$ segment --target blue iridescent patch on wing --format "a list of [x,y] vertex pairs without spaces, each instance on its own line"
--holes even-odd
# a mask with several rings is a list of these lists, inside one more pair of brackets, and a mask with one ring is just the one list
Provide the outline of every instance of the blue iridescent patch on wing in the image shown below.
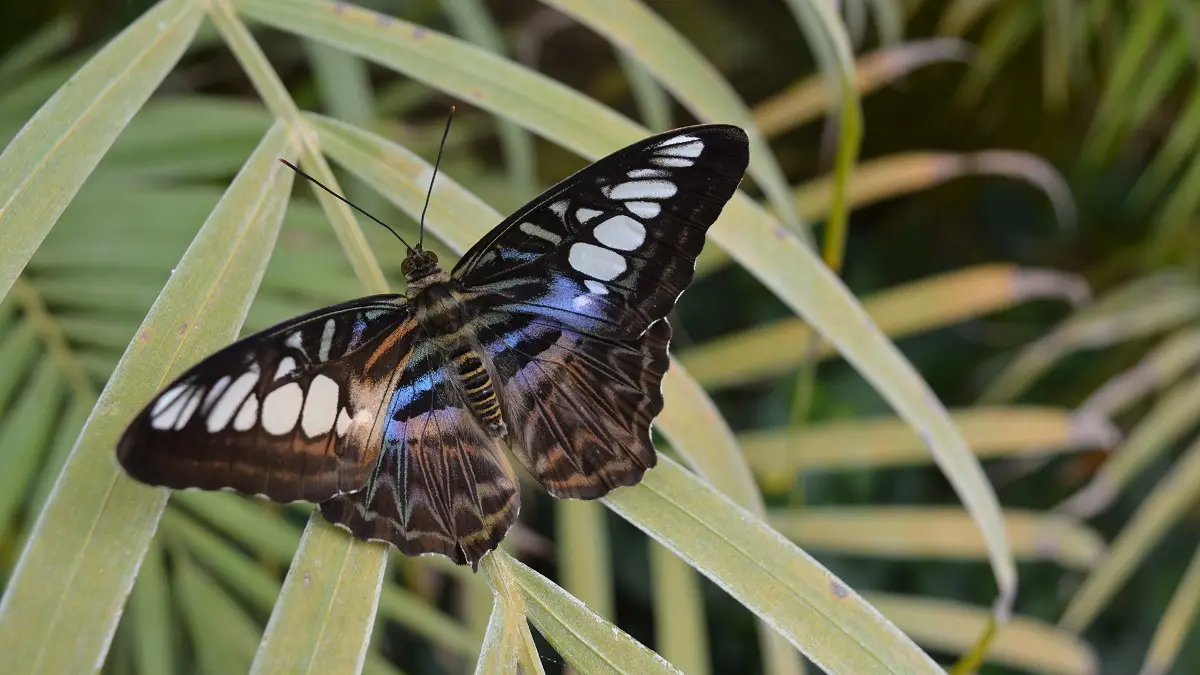
[[523,302],[516,302],[506,305],[507,309],[516,313],[528,313],[547,317],[580,331],[603,330],[612,327],[615,319],[613,303],[602,296],[590,292],[581,281],[561,273],[555,273],[548,276],[545,282],[541,293]]
[[413,418],[430,411],[434,406],[434,389],[443,383],[445,377],[444,368],[433,367],[412,379],[405,378],[393,393],[388,406],[384,439],[384,449],[391,449],[403,442],[407,422]]

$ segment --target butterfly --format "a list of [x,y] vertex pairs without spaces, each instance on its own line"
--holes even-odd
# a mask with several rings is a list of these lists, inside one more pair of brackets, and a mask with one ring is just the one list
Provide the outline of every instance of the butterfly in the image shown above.
[[370,296],[314,311],[242,339],[195,364],[156,395],[130,423],[115,451],[126,474],[143,483],[171,488],[227,489],[283,502],[315,501],[326,519],[361,539],[387,541],[407,555],[438,553],[472,567],[501,541],[519,513],[518,481],[503,446],[556,498],[595,499],[616,488],[636,484],[657,461],[649,427],[664,405],[660,387],[669,364],[667,315],[690,282],[708,230],[736,190],[748,165],[748,136],[737,126],[715,124],[687,127],[656,135],[617,151],[558,183],[491,230],[447,274],[432,251],[410,247],[400,269],[407,279],[406,293]]

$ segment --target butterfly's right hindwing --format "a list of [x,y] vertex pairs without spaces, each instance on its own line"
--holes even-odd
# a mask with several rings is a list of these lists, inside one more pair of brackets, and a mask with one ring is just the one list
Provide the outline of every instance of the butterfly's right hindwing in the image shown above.
[[363,490],[326,501],[320,505],[325,518],[345,527],[359,538],[389,541],[406,554],[441,553],[461,564],[475,565],[483,554],[495,548],[516,519],[519,508],[518,482],[499,442],[476,413],[454,363],[433,341],[418,339],[407,369],[399,375],[384,418],[383,455],[377,470]]
[[118,446],[117,459],[132,477],[149,484],[174,488],[231,489],[284,502],[298,500],[320,501],[361,489],[372,475],[381,445],[376,419],[385,412],[388,391],[411,352],[415,321],[403,297],[383,294],[316,311],[236,342],[189,369],[155,397],[128,427]]

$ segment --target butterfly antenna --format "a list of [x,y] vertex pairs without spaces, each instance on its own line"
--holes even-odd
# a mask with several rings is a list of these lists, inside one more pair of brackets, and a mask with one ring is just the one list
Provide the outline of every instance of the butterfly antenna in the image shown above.
[[450,128],[453,115],[456,108],[452,105],[446,121],[443,136],[440,143],[433,173],[431,177],[427,193],[426,201],[422,211],[419,226],[419,238],[418,249],[421,249],[423,244],[424,224],[425,217],[431,197],[434,184],[442,156],[445,144]]
[[411,252],[412,248],[395,230],[388,225],[358,206],[348,200],[296,166],[288,161],[281,158],[280,161],[302,177],[313,183],[331,195],[389,231]]

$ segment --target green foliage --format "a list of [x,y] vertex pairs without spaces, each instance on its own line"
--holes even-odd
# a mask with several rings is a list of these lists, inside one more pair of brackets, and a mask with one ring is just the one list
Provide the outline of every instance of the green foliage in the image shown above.
[[[729,672],[804,673],[925,673],[982,643],[983,673],[1125,673],[1143,661],[1143,673],[1189,672],[1199,646],[1187,638],[1200,601],[1200,558],[1189,514],[1200,491],[1197,232],[1200,120],[1192,45],[1200,15],[1189,3],[856,1],[763,3],[546,0],[520,11],[481,0],[346,4],[315,0],[166,0],[129,5],[97,27],[47,6],[44,27],[0,51],[0,423],[0,654],[18,672],[456,672]],[[111,459],[127,421],[170,376],[237,336],[313,308],[402,284],[394,242],[322,192],[295,197],[284,156],[409,234],[416,232],[447,101],[460,106],[426,221],[438,256],[452,262],[507,212],[585,161],[686,119],[740,123],[754,139],[749,178],[712,230],[694,287],[681,302],[658,430],[663,458],[640,484],[591,503],[529,499],[525,516],[476,574],[440,559],[409,559],[346,536],[303,505],[281,506],[228,494],[168,493],[130,482]],[[1059,125],[1054,138],[1005,125],[1028,93],[1044,103],[1037,126]],[[964,41],[903,37],[936,33],[978,43],[965,74],[943,70],[968,55]],[[993,176],[1020,179],[1050,200],[1025,202]],[[1104,181],[1118,180],[1131,208],[1106,209]],[[994,315],[1029,326],[1019,339],[996,337]],[[1019,227],[1054,214],[1036,250]],[[901,79],[916,90],[861,98]],[[1119,237],[1095,223],[1131,217]],[[1081,274],[1107,288],[1094,303]],[[825,143],[806,124],[828,116]],[[898,123],[888,106],[922,114]],[[1122,586],[1154,590],[1130,601]],[[933,88],[918,70],[941,68]],[[1114,178],[1119,158],[1137,172]]]

